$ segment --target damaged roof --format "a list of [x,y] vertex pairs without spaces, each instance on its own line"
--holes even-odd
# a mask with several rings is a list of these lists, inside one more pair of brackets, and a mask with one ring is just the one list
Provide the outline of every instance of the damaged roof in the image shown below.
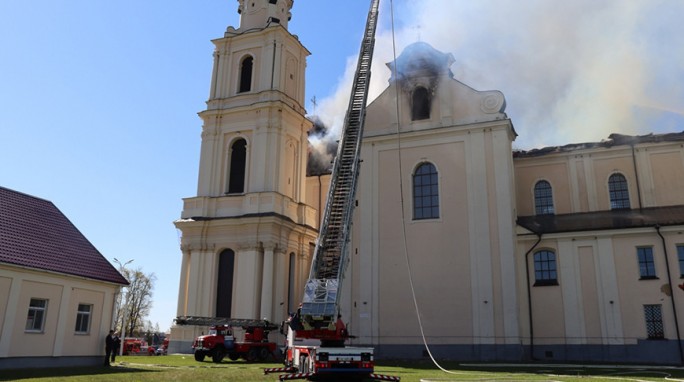
[[2,187],[0,187],[0,263],[98,280],[128,286],[128,282],[52,202]]
[[536,234],[543,234],[571,232],[605,230],[680,225],[684,225],[684,205],[677,206],[656,207],[637,209],[629,209],[555,215],[520,216],[517,220],[517,224]]
[[614,133],[609,136],[608,139],[597,142],[576,143],[559,146],[551,146],[537,149],[527,150],[517,150],[513,151],[513,157],[518,158],[535,157],[549,154],[569,152],[579,150],[598,148],[610,148],[616,146],[624,146],[635,145],[643,143],[650,143],[671,142],[684,141],[684,132],[678,132],[680,133],[650,134],[638,136],[633,136]]

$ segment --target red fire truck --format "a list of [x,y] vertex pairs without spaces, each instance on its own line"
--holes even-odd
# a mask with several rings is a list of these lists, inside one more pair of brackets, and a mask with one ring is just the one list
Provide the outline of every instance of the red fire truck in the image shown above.
[[[242,358],[249,362],[264,361],[270,358],[277,359],[276,344],[268,339],[269,332],[278,328],[265,320],[255,320],[201,317],[178,317],[175,322],[179,325],[187,325],[210,326],[209,333],[198,337],[194,340],[192,347],[196,361],[203,362],[206,357],[211,357],[213,362],[219,363],[226,357],[234,361]],[[242,340],[236,340],[234,333],[238,328],[244,331]]]

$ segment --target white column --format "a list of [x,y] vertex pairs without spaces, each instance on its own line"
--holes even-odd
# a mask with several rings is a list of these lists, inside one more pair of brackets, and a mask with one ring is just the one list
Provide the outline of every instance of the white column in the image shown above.
[[582,289],[578,255],[577,250],[570,239],[560,239],[558,243],[557,261],[559,265],[559,275],[563,300],[563,307],[565,327],[566,344],[582,344],[586,343],[586,328],[584,318],[584,306],[582,298]]
[[595,257],[598,298],[600,310],[602,332],[604,337],[604,343],[612,345],[619,345],[624,344],[624,335],[622,321],[619,291],[614,257],[615,255],[611,237],[602,237],[597,240],[598,245]]
[[493,132],[493,146],[496,195],[499,241],[499,251],[501,271],[501,302],[503,306],[504,343],[518,344],[520,340],[516,285],[514,216],[515,195],[513,184],[513,168],[510,145],[509,130],[507,129]]
[[201,304],[198,310],[199,315],[207,317],[214,316],[215,314],[217,276],[218,272],[217,267],[217,255],[213,245],[212,248],[202,252],[201,257],[201,268],[199,274],[200,278],[198,284],[202,293],[196,296],[201,300]]
[[188,271],[190,259],[190,250],[184,247],[182,249],[182,260],[180,276],[179,284],[178,299],[177,309],[176,316],[183,316],[187,315],[187,297],[189,277],[188,276]]
[[238,74],[236,70],[233,74],[233,55],[231,51],[231,46],[230,44],[231,40],[217,44],[217,49],[219,53],[216,84],[216,88],[214,92],[216,98],[225,98],[234,94],[237,89],[237,80]]
[[[65,284],[62,288],[62,293],[60,301],[60,307],[56,329],[55,341],[53,345],[53,349],[52,356],[57,357],[62,355],[63,351],[65,333],[68,329],[67,318],[71,308],[70,298],[73,287],[69,284]],[[73,331],[73,326],[71,328]]]
[[261,288],[261,275],[258,258],[260,254],[256,248],[250,248],[246,249],[240,249],[236,254],[235,274],[233,298],[233,317],[259,319],[260,298]]
[[198,178],[197,196],[214,196],[214,193],[221,191],[219,183],[220,179],[225,179],[225,177],[220,176],[222,156],[222,151],[219,142],[218,135],[220,127],[220,117],[210,115],[203,117],[203,122],[201,138],[202,138],[200,153],[200,162]]
[[[18,317],[25,317],[26,312],[17,312],[17,309],[7,309],[4,314],[3,326],[0,333],[0,358],[8,357],[12,338],[12,331],[15,325],[15,319]],[[19,306],[19,298],[22,284],[24,280],[17,275],[13,279],[11,283],[9,295],[7,303],[7,307],[15,307]]]
[[[570,185],[571,198],[571,213],[581,212],[580,192],[579,185],[578,169],[577,164],[582,164],[582,162],[577,160],[574,158],[568,158],[568,181]],[[558,213],[557,209],[555,213]]]
[[[636,167],[637,167],[641,194],[642,202],[642,207],[652,207],[657,205],[657,201],[655,195],[655,185],[653,175],[658,172],[657,170],[652,168],[651,157],[650,153],[644,149],[635,149]],[[639,190],[637,189],[638,185],[635,177],[634,179],[634,190],[630,192],[630,198],[633,209],[639,206]]]
[[469,135],[469,141],[467,145],[467,175],[468,201],[470,254],[472,285],[473,343],[478,344],[495,342],[492,267],[491,255],[488,194],[481,191],[487,189],[487,174],[485,142],[484,131],[472,131]]
[[209,99],[211,100],[217,97],[216,91],[217,85],[219,62],[221,56],[221,52],[217,49],[213,52],[213,66],[211,82]]
[[202,295],[200,288],[201,288],[200,279],[201,281],[201,252],[198,250],[191,250],[190,257],[190,262],[188,278],[188,296],[195,296],[195,298],[187,301],[187,313],[191,316],[200,316],[201,301],[198,297]]
[[264,257],[262,275],[261,306],[261,313],[259,318],[265,318],[269,320],[273,320],[273,307],[274,263],[274,247],[266,247],[264,250]]
[[[378,340],[377,336],[379,325],[379,311],[378,302],[379,276],[378,272],[379,262],[378,254],[379,250],[378,235],[379,224],[375,224],[378,216],[378,164],[379,151],[388,149],[385,145],[382,149],[378,144],[364,144],[361,148],[361,156],[364,160],[358,184],[359,207],[355,211],[355,225],[358,221],[358,227],[371,227],[367,229],[356,229],[356,235],[352,241],[352,252],[358,247],[358,255],[352,254],[356,262],[354,270],[358,272],[356,276],[359,285],[354,285],[356,292],[351,304],[354,317],[347,318],[351,321],[353,333],[358,336],[355,343],[362,344],[377,344]],[[345,281],[351,284],[354,279],[349,278]],[[322,192],[321,197],[326,197]]]
[[[588,203],[589,212],[598,210],[597,190],[597,186],[592,158],[588,155],[583,156],[583,163],[585,172],[586,188]],[[604,180],[598,179],[599,183]]]
[[288,286],[289,266],[289,255],[290,251],[277,249],[274,253],[274,285],[273,304],[274,310],[271,319],[275,322],[280,322],[287,317]]

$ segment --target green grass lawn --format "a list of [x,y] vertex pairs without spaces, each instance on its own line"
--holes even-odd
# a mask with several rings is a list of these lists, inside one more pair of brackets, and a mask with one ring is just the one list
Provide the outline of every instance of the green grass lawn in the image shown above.
[[[97,367],[0,371],[0,381],[90,381],[153,381],[157,382],[174,381],[187,381],[191,382],[208,381],[218,382],[269,381],[277,381],[277,374],[263,375],[263,367],[279,367],[283,365],[272,363],[247,363],[243,361],[232,362],[227,360],[219,364],[208,361],[197,363],[191,355],[152,356],[122,356],[111,368]],[[458,381],[557,381],[561,382],[582,381],[664,381],[666,376],[675,381],[684,381],[684,370],[671,368],[583,367],[579,366],[556,367],[549,365],[537,365],[533,367],[488,365],[484,364],[468,365],[447,362],[443,366],[454,374],[439,371],[432,363],[425,361],[384,362],[376,365],[376,373],[399,376],[403,382]]]

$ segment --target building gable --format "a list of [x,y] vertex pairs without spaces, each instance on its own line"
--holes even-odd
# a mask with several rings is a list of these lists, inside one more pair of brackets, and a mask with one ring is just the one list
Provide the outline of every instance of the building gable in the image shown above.
[[5,188],[0,187],[0,263],[98,280],[119,284],[128,285],[127,281],[85,237],[52,202]]
[[365,136],[371,136],[396,133],[396,116],[398,110],[400,117],[401,131],[413,131],[472,124],[507,119],[505,112],[506,102],[503,94],[499,91],[478,91],[454,79],[450,67],[454,62],[453,56],[436,50],[426,43],[420,42],[408,46],[396,61],[387,64],[392,72],[389,87],[368,106],[365,127]]

